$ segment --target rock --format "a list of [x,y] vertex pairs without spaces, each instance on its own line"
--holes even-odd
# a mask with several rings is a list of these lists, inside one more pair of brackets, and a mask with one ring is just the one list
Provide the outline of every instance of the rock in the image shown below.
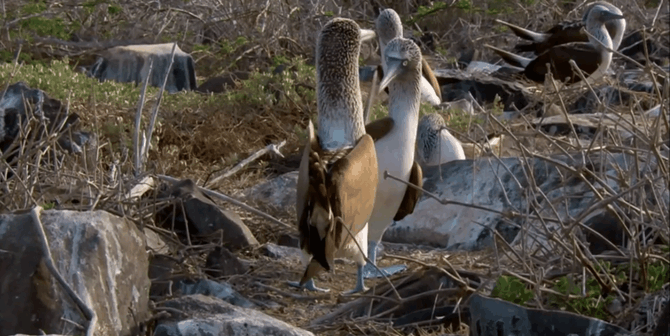
[[310,332],[295,327],[255,310],[238,307],[216,298],[200,295],[189,295],[165,302],[163,306],[175,309],[184,313],[184,316],[174,316],[158,320],[153,336],[208,336],[212,335],[245,336],[303,336],[314,335]]
[[[143,235],[133,223],[103,211],[83,212],[50,210],[43,212],[41,218],[56,268],[75,292],[97,314],[97,330],[94,335],[130,335],[132,329],[149,316],[148,307],[149,292],[148,261]],[[64,322],[64,318],[84,326],[86,320],[46,267],[42,259],[41,245],[29,214],[15,215],[0,215],[0,287],[3,293],[0,297],[0,335],[9,335],[17,333],[39,334],[41,330],[70,330],[67,335],[82,335],[81,331],[74,332],[71,322]]]
[[261,252],[265,255],[271,258],[276,259],[281,259],[283,260],[288,259],[293,260],[296,262],[300,262],[302,255],[301,249],[294,247],[282,246],[271,243],[265,243],[261,248]]
[[[5,152],[18,135],[21,127],[19,120],[27,121],[29,117],[26,112],[26,106],[37,119],[44,118],[48,131],[52,132],[55,126],[66,120],[62,131],[69,130],[71,132],[63,132],[58,141],[59,145],[64,149],[72,153],[81,153],[84,145],[95,148],[95,136],[78,130],[79,116],[73,113],[68,113],[66,107],[58,100],[50,97],[42,90],[29,88],[24,82],[17,82],[8,87],[0,102],[0,151]],[[95,155],[94,151],[89,155]]]
[[[112,80],[120,82],[133,82],[138,85],[144,83],[149,73],[149,63],[153,61],[149,84],[156,87],[161,87],[170,66],[170,57],[174,43],[166,43],[162,44],[132,45],[114,47],[106,50],[102,54],[90,68],[88,75],[101,81]],[[173,63],[168,75],[165,90],[171,94],[182,90],[196,90],[196,81],[193,58],[176,46]]]
[[244,263],[234,254],[224,247],[217,246],[214,250],[209,253],[206,260],[206,268],[205,272],[212,277],[221,277],[247,273],[249,269],[248,264]]
[[284,233],[286,234],[281,234],[278,239],[277,244],[281,246],[285,246],[298,248],[300,247],[299,242],[299,237],[296,235],[288,234]]
[[530,309],[498,299],[484,297],[478,294],[474,294],[470,299],[470,332],[472,336],[517,335],[521,336],[542,335],[551,336],[578,335],[601,336],[621,336],[633,334],[617,326],[608,323],[601,320],[563,311],[550,311],[539,309]]
[[[529,159],[527,164],[523,164],[522,158],[509,157],[498,160],[483,158],[475,160],[463,160],[447,162],[439,167],[432,167],[425,170],[424,189],[442,198],[478,205],[497,211],[507,212],[527,209],[528,203],[524,190],[530,185],[526,177],[532,173],[535,179],[534,183],[550,200],[568,196],[572,199],[567,210],[564,203],[554,206],[561,216],[576,216],[595,202],[593,191],[578,178],[571,178],[569,173],[542,159]],[[509,243],[514,240],[523,219],[517,217],[509,219],[498,213],[454,204],[444,205],[424,194],[417,204],[414,213],[391,225],[384,234],[383,240],[390,242],[427,245],[451,249],[478,250],[492,245],[491,229],[496,229]],[[586,160],[587,168],[616,177],[616,165],[625,170],[631,167],[634,157],[623,153],[609,153],[594,152]],[[572,167],[581,165],[582,156],[577,153],[573,156],[553,155],[552,159]],[[538,199],[539,206],[537,210],[548,216],[555,216],[543,199]],[[526,248],[539,244],[542,239],[529,233]],[[649,158],[647,162],[640,162],[640,167],[653,171],[656,159]],[[617,181],[610,179],[608,185],[618,193],[622,190]],[[526,227],[543,227],[533,221],[525,221]],[[602,212],[594,210],[584,221]],[[538,236],[547,236],[543,231]]]
[[233,250],[260,245],[255,237],[237,214],[231,211],[220,209],[211,198],[201,192],[192,180],[187,179],[179,182],[163,193],[158,197],[172,197],[177,200],[156,214],[156,224],[166,228],[179,232],[182,236],[186,234],[186,223],[188,223],[188,232],[193,236],[207,236],[223,230],[223,245]]
[[173,295],[178,283],[185,279],[188,279],[188,271],[183,263],[179,260],[168,255],[154,254],[151,258],[149,268],[149,277],[151,280],[150,297],[164,297],[169,295]]
[[530,96],[526,88],[517,83],[488,75],[484,72],[473,72],[458,70],[436,69],[434,73],[442,90],[442,101],[448,102],[466,98],[470,96],[480,105],[483,106],[494,102],[496,96],[500,96],[500,101],[503,105],[505,110],[513,110],[512,105],[518,109],[522,109],[531,103],[527,97]]
[[238,82],[249,78],[250,74],[249,72],[239,71],[234,71],[236,72],[227,73],[220,76],[211,77],[197,88],[196,91],[203,93],[222,93],[236,87]]
[[245,298],[231,287],[231,285],[225,282],[219,282],[206,279],[200,279],[194,282],[187,280],[180,281],[177,285],[178,290],[185,295],[190,295],[199,294],[214,297],[236,306],[247,308],[251,308],[255,306],[254,304]]
[[252,187],[244,192],[244,198],[255,203],[260,204],[273,209],[282,209],[287,210],[295,207],[296,203],[296,192],[298,176],[298,171],[291,171],[293,172],[286,173],[264,183]]
[[170,250],[168,246],[165,242],[157,233],[150,229],[144,228],[143,232],[144,232],[146,238],[146,242],[147,248],[157,254],[168,254]]

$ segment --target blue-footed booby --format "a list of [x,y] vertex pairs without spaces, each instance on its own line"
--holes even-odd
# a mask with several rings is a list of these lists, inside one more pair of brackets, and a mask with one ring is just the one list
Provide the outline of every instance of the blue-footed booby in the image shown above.
[[[376,193],[374,209],[369,221],[368,251],[370,261],[376,264],[377,246],[386,228],[395,220],[400,220],[413,211],[421,193],[396,180],[382,178],[386,172],[398,178],[422,186],[422,171],[414,159],[421,93],[422,59],[419,47],[410,40],[397,36],[386,44],[383,50],[383,59],[386,65],[385,73],[379,87],[379,91],[389,87],[389,101],[388,116],[366,125],[366,131],[374,138],[378,165],[379,183]],[[373,265],[366,265],[365,278],[382,276]],[[403,270],[406,266],[402,265],[382,270],[387,275]]]
[[582,81],[581,77],[573,71],[570,60],[574,61],[578,67],[584,72],[586,77],[596,79],[604,75],[612,60],[612,52],[607,49],[613,49],[613,44],[609,34],[605,28],[605,24],[610,21],[622,19],[623,16],[610,10],[605,6],[596,4],[589,11],[585,23],[586,29],[591,35],[588,43],[578,42],[557,45],[550,48],[533,59],[524,57],[487,45],[487,47],[493,50],[507,62],[511,65],[523,68],[523,74],[526,78],[539,83],[543,83],[548,69],[546,64],[549,64],[554,79],[570,84]]
[[311,120],[308,126],[308,142],[304,149],[299,171],[296,205],[301,248],[306,269],[299,283],[289,281],[289,285],[319,291],[329,291],[315,286],[313,279],[321,270],[331,271],[334,258],[345,257],[353,259],[358,266],[356,286],[351,292],[365,291],[363,272],[367,254],[368,222],[372,212],[378,184],[377,158],[373,140],[365,131],[358,73],[358,60],[360,49],[360,28],[353,20],[337,18],[328,22],[321,31],[317,43],[316,57],[317,81],[318,132],[316,136]]
[[437,113],[425,114],[420,120],[417,131],[416,154],[416,161],[424,167],[433,166],[455,160],[464,160],[466,159],[462,144],[446,129],[446,125],[442,116]]

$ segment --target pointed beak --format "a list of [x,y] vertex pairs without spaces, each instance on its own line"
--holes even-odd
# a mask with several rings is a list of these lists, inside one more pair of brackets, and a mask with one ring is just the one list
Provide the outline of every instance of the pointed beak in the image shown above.
[[607,12],[608,15],[607,16],[605,20],[606,22],[609,21],[621,19],[622,19],[626,18],[622,15],[612,12]]
[[379,85],[378,94],[382,92],[390,83],[390,82],[398,76],[401,71],[400,66],[401,63],[396,61],[397,62],[391,62],[387,64],[388,67],[386,72]]
[[365,42],[369,40],[375,39],[377,36],[375,31],[370,29],[360,29],[360,39],[361,43]]

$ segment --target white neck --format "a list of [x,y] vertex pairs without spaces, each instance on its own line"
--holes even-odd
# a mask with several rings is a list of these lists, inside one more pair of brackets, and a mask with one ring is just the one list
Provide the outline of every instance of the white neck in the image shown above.
[[420,93],[419,78],[414,82],[397,82],[389,84],[389,115],[394,121],[394,133],[401,136],[403,143],[407,142],[412,149],[412,154],[416,141],[417,129],[419,116],[420,102]]

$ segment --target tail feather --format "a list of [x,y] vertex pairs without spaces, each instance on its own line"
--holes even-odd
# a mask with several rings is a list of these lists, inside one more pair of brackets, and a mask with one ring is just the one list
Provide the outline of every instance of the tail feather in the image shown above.
[[547,35],[543,33],[539,33],[523,28],[501,20],[496,19],[495,21],[508,27],[514,32],[514,34],[521,38],[532,41],[537,43],[546,41]]
[[488,48],[491,49],[495,52],[507,63],[513,66],[524,68],[529,64],[532,60],[528,58],[514,54],[498,48],[488,45],[484,45]]

